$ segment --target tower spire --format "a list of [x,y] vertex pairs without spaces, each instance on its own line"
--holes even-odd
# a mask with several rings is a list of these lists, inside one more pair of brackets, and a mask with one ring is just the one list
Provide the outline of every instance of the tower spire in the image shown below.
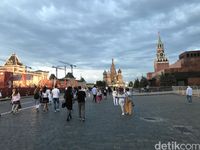
[[111,77],[111,82],[114,82],[115,80],[116,75],[117,75],[114,62],[114,59],[112,57],[112,64],[110,69]]
[[157,49],[164,49],[164,46],[161,39],[160,32],[158,32],[158,38]]
[[158,43],[162,43],[160,35],[160,32],[158,32]]
[[155,72],[156,72],[169,67],[169,63],[167,57],[165,55],[164,49],[164,45],[161,40],[160,33],[161,32],[158,32],[158,36],[157,51],[156,58],[154,62],[154,66]]

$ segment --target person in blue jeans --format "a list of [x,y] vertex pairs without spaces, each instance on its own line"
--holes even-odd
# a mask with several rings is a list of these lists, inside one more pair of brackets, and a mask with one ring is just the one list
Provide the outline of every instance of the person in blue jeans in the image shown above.
[[79,86],[78,89],[79,90],[77,94],[78,106],[79,115],[79,119],[84,122],[85,120],[85,103],[86,95],[85,91],[80,87],[82,86]]
[[189,85],[186,90],[187,101],[190,103],[192,103],[192,89]]
[[54,104],[54,110],[55,112],[60,111],[59,106],[59,101],[60,91],[57,87],[56,85],[52,91],[53,100]]

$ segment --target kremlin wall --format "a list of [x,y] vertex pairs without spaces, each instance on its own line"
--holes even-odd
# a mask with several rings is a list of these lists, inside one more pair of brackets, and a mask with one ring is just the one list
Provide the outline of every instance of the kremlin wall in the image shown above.
[[200,50],[185,51],[179,55],[179,60],[178,60],[173,64],[169,65],[169,62],[166,56],[165,57],[164,45],[162,41],[161,42],[160,34],[159,36],[157,46],[157,50],[156,57],[154,61],[154,72],[151,72],[147,73],[147,78],[150,82],[151,83],[157,86],[160,86],[160,78],[161,74],[169,74],[173,75],[176,81],[175,86],[181,86],[192,85],[192,86],[196,85],[200,85]]

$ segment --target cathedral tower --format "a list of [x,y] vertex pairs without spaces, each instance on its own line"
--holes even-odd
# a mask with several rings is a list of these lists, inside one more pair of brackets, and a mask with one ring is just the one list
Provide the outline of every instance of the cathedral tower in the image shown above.
[[155,72],[157,72],[161,70],[169,68],[169,62],[165,55],[164,49],[164,45],[161,40],[160,34],[158,32],[158,36],[157,51],[156,58],[154,62],[154,68]]
[[112,59],[112,63],[110,69],[110,71],[104,71],[103,74],[103,81],[105,81],[108,87],[109,86],[113,86],[111,87],[115,86],[118,87],[122,86],[123,88],[125,85],[125,83],[124,83],[121,69],[120,69],[117,71],[116,72],[114,61],[114,59]]
[[118,70],[117,80],[119,84],[123,84],[122,73],[121,69]]
[[116,72],[114,61],[114,59],[112,59],[112,64],[110,69],[111,77],[111,82],[114,83],[115,83],[117,79],[116,78],[117,73]]

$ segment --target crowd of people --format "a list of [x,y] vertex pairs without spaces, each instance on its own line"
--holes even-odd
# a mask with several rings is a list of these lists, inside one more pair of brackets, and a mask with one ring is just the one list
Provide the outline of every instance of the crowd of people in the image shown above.
[[[34,91],[35,109],[38,113],[40,109],[40,106],[44,112],[48,112],[49,110],[48,106],[49,104],[53,104],[54,112],[59,112],[60,110],[60,106],[64,107],[65,108],[66,106],[67,112],[67,121],[71,121],[72,117],[73,104],[75,100],[76,101],[78,102],[78,110],[79,118],[81,121],[85,121],[85,103],[87,95],[90,96],[92,93],[93,97],[93,102],[98,103],[99,103],[103,100],[107,100],[107,93],[111,94],[112,92],[114,106],[120,105],[122,113],[122,115],[127,114],[131,114],[131,109],[129,113],[127,113],[127,109],[125,106],[127,105],[125,105],[128,100],[131,101],[130,94],[129,90],[127,88],[124,92],[123,88],[113,89],[110,93],[107,87],[103,88],[100,88],[95,86],[91,89],[92,90],[87,92],[86,89],[81,88],[80,86],[77,88],[73,88],[70,86],[65,89],[64,94],[64,100],[61,106],[60,104],[60,99],[61,93],[57,86],[56,86],[51,90],[45,86],[43,87],[36,87]],[[11,113],[14,113],[12,114],[18,113],[21,106],[20,100],[21,100],[20,94],[17,89],[13,89],[12,97],[11,100],[12,106]]]
[[[121,111],[121,115],[132,115],[133,109],[134,104],[132,99],[132,95],[128,88],[123,89],[125,88],[120,87],[116,88],[115,86],[112,90],[112,91],[107,88],[108,87],[102,88],[101,88],[94,86],[90,91],[80,87],[80,86],[77,88],[73,88],[70,86],[65,89],[64,94],[64,100],[61,105],[64,109],[66,106],[67,112],[67,121],[70,121],[72,118],[73,103],[76,101],[78,102],[78,110],[79,118],[81,121],[85,121],[85,103],[87,95],[89,96],[92,94],[93,96],[92,101],[99,104],[103,99],[107,101],[107,93],[111,94],[112,92],[113,101],[113,105],[116,106],[120,106]],[[36,87],[34,91],[35,109],[38,113],[39,111],[40,106],[43,106],[42,109],[44,112],[48,112],[49,108],[48,104],[52,104],[53,102],[54,108],[54,112],[59,112],[60,110],[60,99],[61,93],[57,86],[56,86],[51,90],[45,86],[43,87]],[[12,114],[18,113],[20,108],[21,108],[21,102],[20,104],[21,97],[19,92],[15,87],[12,91],[11,102],[12,106],[11,111]],[[188,103],[192,103],[192,89],[189,85],[186,91],[186,92]]]
[[[85,121],[85,108],[86,90],[80,87],[82,86],[77,87],[79,88],[73,88],[70,86],[66,88],[64,92],[64,101],[63,101],[61,106],[64,108],[66,107],[67,111],[67,119],[65,120],[69,121],[72,119],[72,115],[73,105],[74,101],[77,101],[78,103],[79,118],[81,121]],[[35,106],[37,113],[39,110],[40,105],[43,105],[43,109],[41,109],[45,112],[48,112],[49,109],[47,105],[53,103],[55,113],[60,111],[60,99],[61,93],[57,86],[56,86],[51,90],[45,86],[42,88],[36,87],[34,92]]]
[[121,87],[119,88],[114,88],[112,94],[113,98],[113,102],[114,106],[118,106],[119,105],[121,109],[122,115],[130,115],[132,114],[132,110],[134,109],[132,109],[134,105],[131,95],[132,95],[130,91],[129,92],[129,88],[124,89]]
[[110,96],[112,92],[110,88],[106,87],[103,88],[94,86],[91,90],[91,92],[93,96],[93,101],[96,103],[100,103],[103,99],[106,100],[107,98],[107,94],[108,92]]
[[[133,101],[131,97],[131,92],[130,94],[129,88],[123,89],[125,88],[120,87],[116,88],[114,86],[112,93],[114,106],[116,106],[120,105],[121,111],[122,111],[122,115],[131,115],[132,113],[132,106],[134,106]],[[98,88],[95,86],[94,86],[91,91],[92,91],[93,97],[93,101],[96,103],[100,103],[100,102],[103,98],[103,96],[106,101],[107,97],[108,88]]]

